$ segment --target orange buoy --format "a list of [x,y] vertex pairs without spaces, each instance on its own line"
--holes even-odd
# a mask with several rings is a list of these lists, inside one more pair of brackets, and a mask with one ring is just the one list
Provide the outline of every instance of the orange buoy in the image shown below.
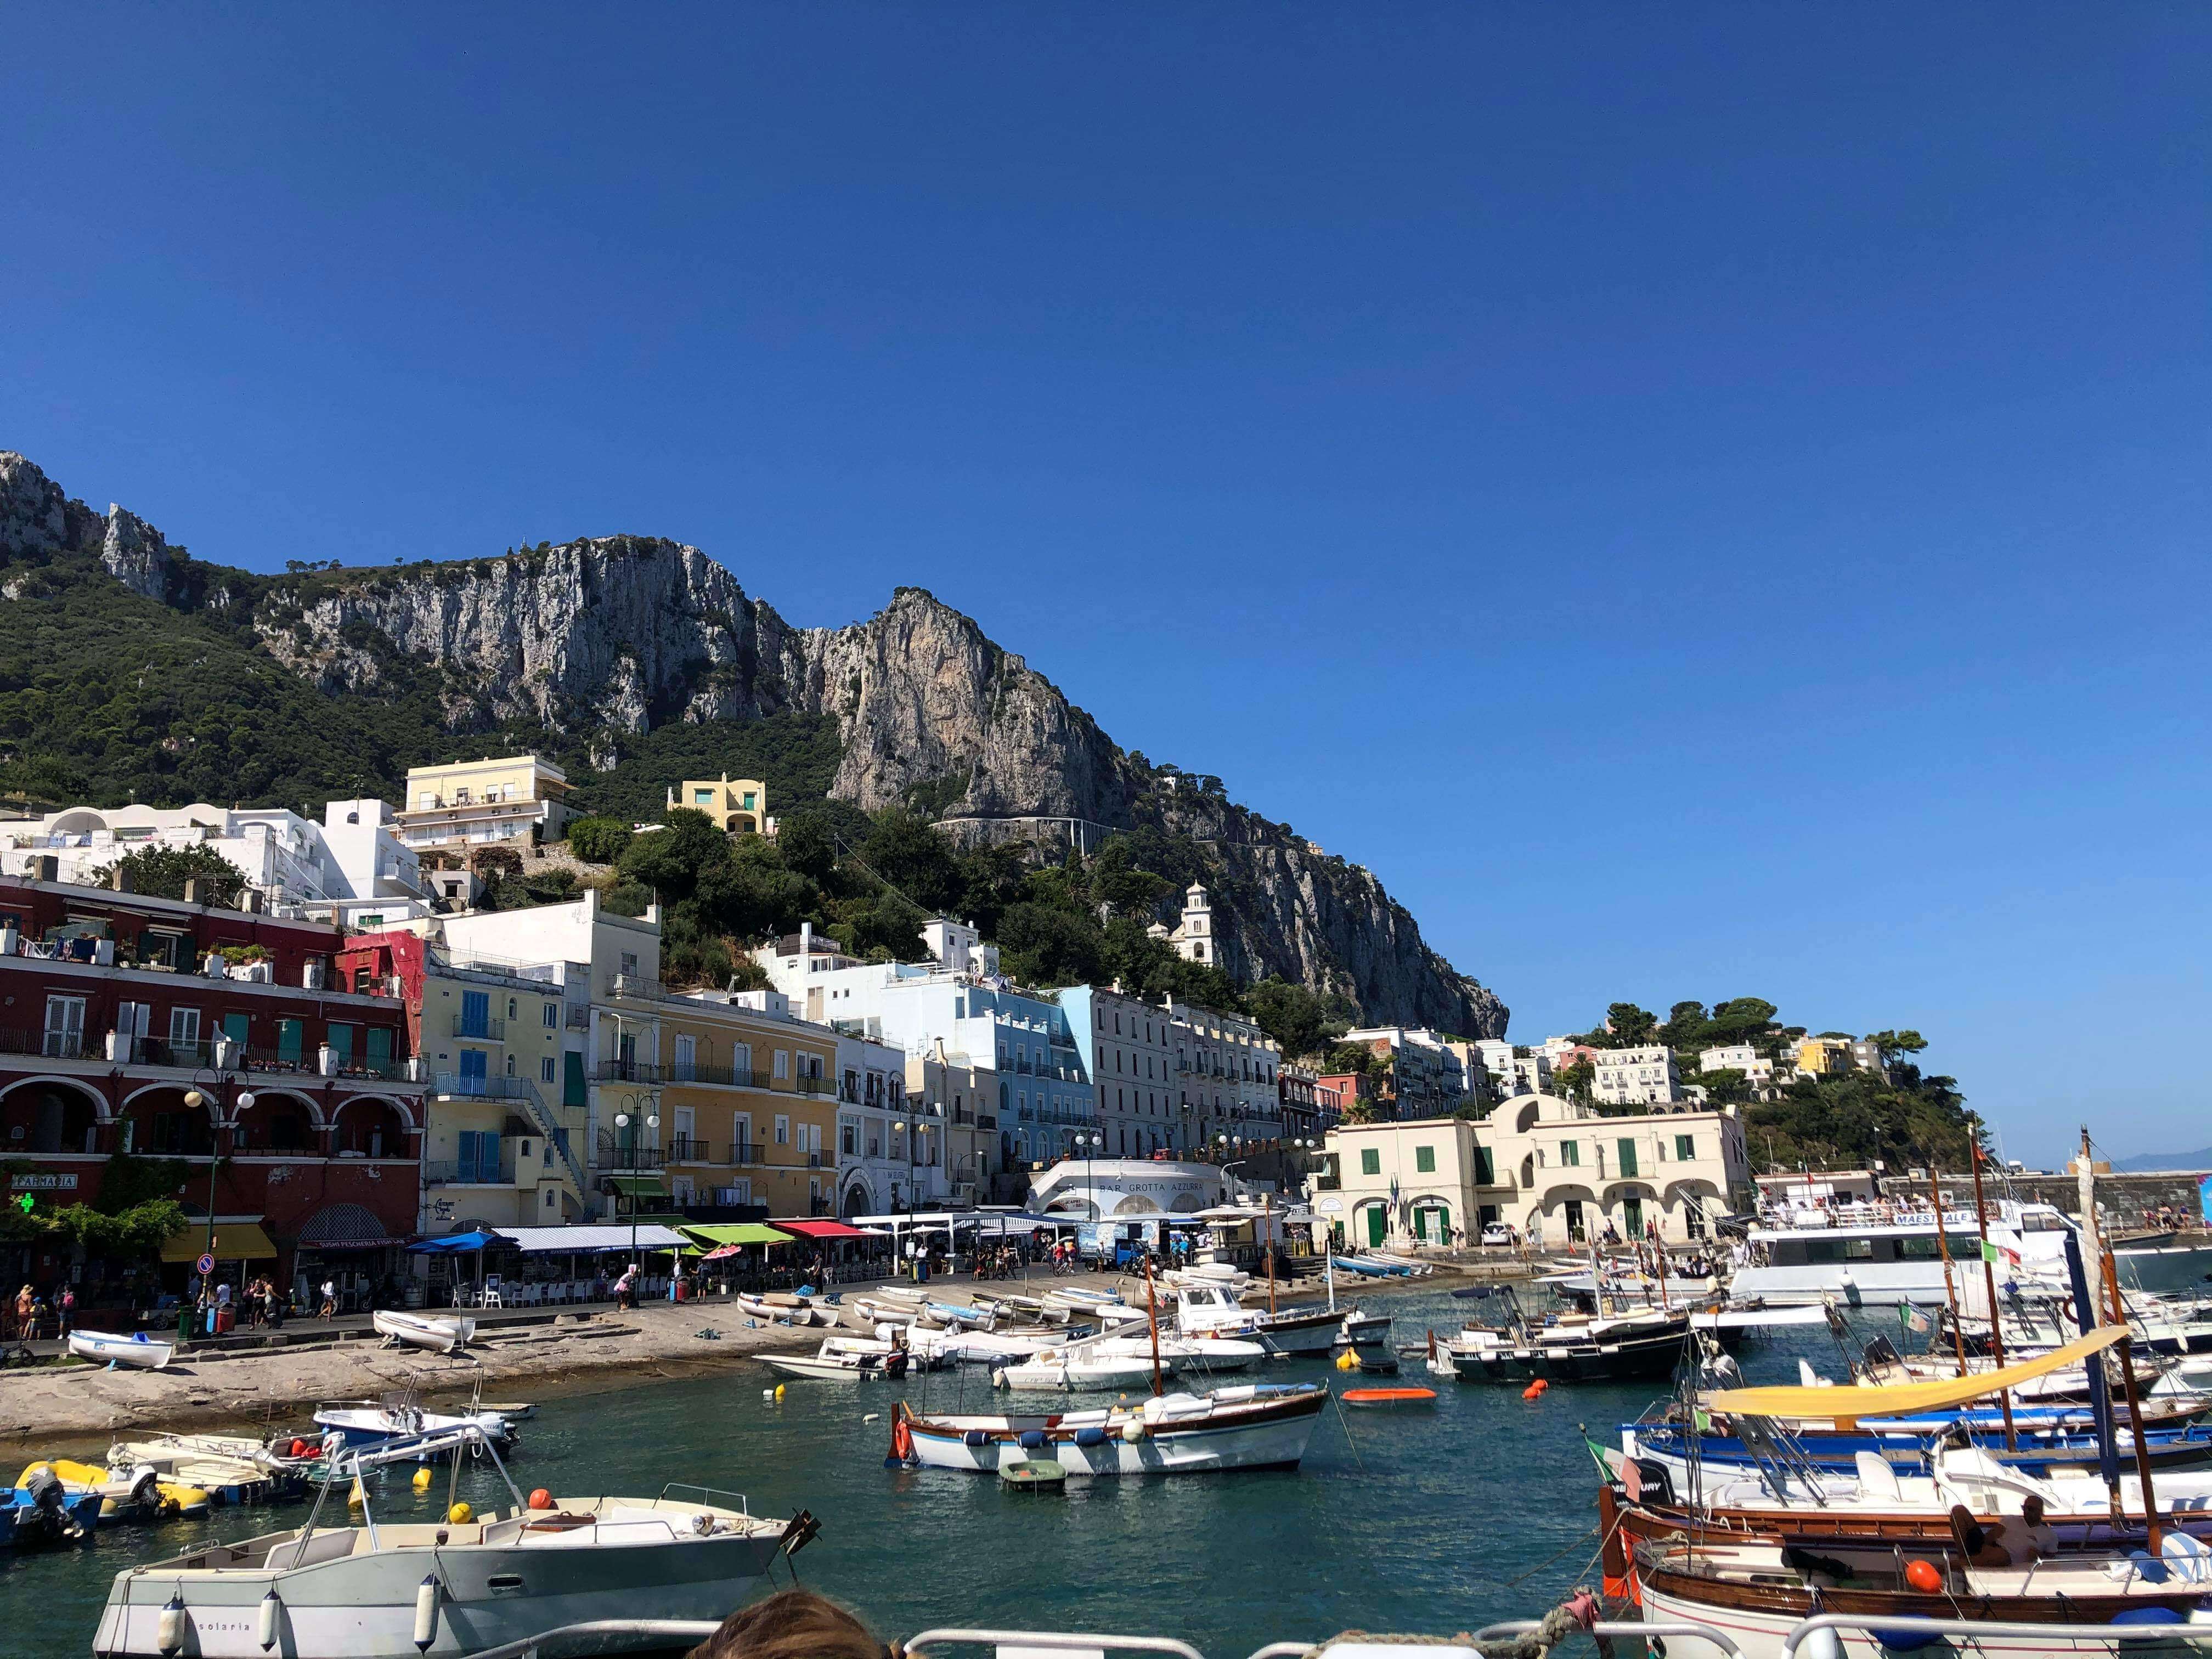
[[1925,1559],[1915,1559],[1906,1565],[1905,1576],[1909,1584],[1915,1589],[1925,1594],[1933,1594],[1941,1590],[1943,1584],[1942,1576],[1936,1567]]
[[537,1510],[551,1510],[554,1500],[548,1488],[537,1488],[531,1492],[528,1498],[528,1508]]
[[1435,1403],[1437,1396],[1434,1390],[1425,1388],[1389,1388],[1386,1389],[1364,1389],[1346,1390],[1339,1396],[1345,1404],[1361,1407],[1389,1407],[1428,1406]]

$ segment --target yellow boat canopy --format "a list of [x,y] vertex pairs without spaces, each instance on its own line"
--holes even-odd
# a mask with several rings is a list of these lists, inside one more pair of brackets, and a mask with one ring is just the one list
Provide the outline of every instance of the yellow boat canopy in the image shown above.
[[1733,1415],[1847,1420],[1911,1415],[1957,1407],[2080,1363],[2111,1346],[2129,1334],[2124,1327],[2106,1325],[2039,1358],[1964,1376],[1897,1385],[1819,1388],[1778,1386],[1722,1390],[1705,1395],[1700,1403],[1709,1411]]
[[[219,1263],[276,1259],[277,1249],[258,1224],[232,1221],[217,1223],[215,1254]],[[164,1243],[161,1258],[165,1263],[194,1262],[204,1249],[207,1234],[204,1220],[191,1224]]]

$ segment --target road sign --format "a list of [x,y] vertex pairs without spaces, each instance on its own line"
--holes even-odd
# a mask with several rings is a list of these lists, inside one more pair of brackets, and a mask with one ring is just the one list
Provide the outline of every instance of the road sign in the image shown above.
[[196,1265],[197,1271],[200,1276],[205,1277],[212,1273],[216,1265],[215,1257],[210,1254],[204,1254],[198,1258]]

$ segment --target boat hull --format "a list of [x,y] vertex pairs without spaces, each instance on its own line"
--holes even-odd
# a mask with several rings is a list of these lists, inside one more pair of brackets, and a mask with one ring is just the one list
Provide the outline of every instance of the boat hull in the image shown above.
[[1679,1334],[1607,1343],[1508,1346],[1449,1350],[1454,1372],[1464,1380],[1519,1384],[1540,1379],[1550,1382],[1603,1382],[1661,1380],[1671,1375],[1683,1352],[1683,1338]]
[[[1328,1395],[1316,1389],[1207,1419],[1179,1423],[1170,1417],[1146,1425],[1142,1437],[1131,1442],[1106,1413],[1070,1413],[1064,1416],[983,1419],[901,1418],[915,1461],[924,1467],[983,1474],[1018,1461],[1056,1461],[1071,1475],[1119,1476],[1294,1468],[1301,1462]],[[969,1431],[967,1425],[983,1421],[1016,1425],[1010,1432]],[[1025,1432],[1050,1436],[1042,1446],[1024,1446],[1019,1437]],[[1080,1431],[1091,1426],[1103,1431],[1095,1438]],[[1122,1413],[1121,1422],[1136,1420],[1134,1414]],[[986,1434],[980,1443],[969,1443],[976,1433]]]
[[393,1310],[380,1310],[372,1314],[373,1328],[392,1341],[434,1352],[452,1354],[465,1346],[473,1337],[477,1322],[465,1318],[449,1320],[430,1318]]
[[101,1364],[118,1364],[131,1368],[159,1370],[166,1367],[173,1358],[174,1344],[90,1331],[72,1332],[68,1340],[69,1351],[79,1358]]
[[[636,1616],[645,1608],[655,1618],[719,1620],[763,1589],[781,1540],[772,1535],[702,1539],[635,1547],[386,1550],[279,1571],[140,1570],[118,1575],[92,1645],[102,1658],[160,1659],[161,1611],[173,1592],[183,1600],[187,1632],[183,1654],[229,1659],[412,1659],[419,1653],[453,1659],[574,1622]],[[444,1586],[434,1638],[425,1650],[414,1642],[417,1592],[425,1576],[434,1572]],[[276,1644],[264,1650],[258,1636],[261,1601],[273,1586],[281,1599]]]

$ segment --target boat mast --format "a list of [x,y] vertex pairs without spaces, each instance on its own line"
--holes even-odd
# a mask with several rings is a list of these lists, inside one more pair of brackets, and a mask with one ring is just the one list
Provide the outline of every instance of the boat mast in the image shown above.
[[[1977,1119],[1971,1123],[1970,1154],[1973,1181],[1976,1212],[1987,1297],[1994,1364],[2001,1371],[2006,1364],[1989,1233],[1981,1166],[1984,1160],[1979,1140],[1979,1124]],[[2017,1450],[2017,1440],[2009,1389],[1999,1391],[2008,1450]]]
[[1273,1238],[1273,1230],[1272,1219],[1272,1193],[1263,1196],[1263,1216],[1267,1222],[1267,1239],[1262,1243],[1266,1255],[1268,1291],[1268,1310],[1271,1319],[1276,1313],[1276,1283]]
[[1938,1169],[1930,1159],[1929,1179],[1939,1253],[1942,1261],[1944,1284],[1953,1331],[1958,1376],[1963,1378],[1967,1375],[1968,1369],[1960,1322],[1960,1312],[1951,1262],[1948,1254]]
[[1157,1397],[1164,1394],[1158,1338],[1157,1296],[1154,1290],[1151,1261],[1148,1255],[1145,1262],[1148,1322],[1150,1338],[1153,1395]]

